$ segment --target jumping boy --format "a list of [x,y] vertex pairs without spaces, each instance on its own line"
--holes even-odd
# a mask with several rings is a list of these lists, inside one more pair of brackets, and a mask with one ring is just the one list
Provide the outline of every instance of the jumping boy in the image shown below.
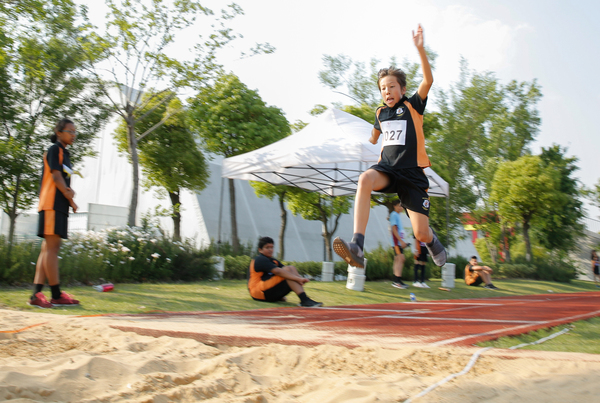
[[383,143],[379,162],[360,175],[354,204],[354,233],[351,241],[347,242],[338,237],[333,242],[334,251],[352,266],[364,268],[364,236],[370,212],[370,198],[373,191],[384,193],[397,193],[412,223],[414,235],[417,240],[425,243],[435,264],[442,267],[446,261],[446,251],[429,225],[428,219],[430,202],[427,192],[429,183],[423,169],[431,165],[425,150],[423,127],[423,115],[429,91],[433,82],[432,73],[424,47],[423,30],[419,24],[416,36],[413,30],[413,41],[420,55],[423,79],[416,93],[409,98],[405,97],[406,89],[406,76],[403,71],[393,68],[379,70],[378,86],[385,105],[377,109],[375,123],[369,141],[374,145],[383,133]]

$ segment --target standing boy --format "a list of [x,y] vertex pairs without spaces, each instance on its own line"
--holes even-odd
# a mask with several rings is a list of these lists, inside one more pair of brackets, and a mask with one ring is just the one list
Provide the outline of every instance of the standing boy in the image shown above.
[[413,286],[421,288],[430,288],[425,282],[425,267],[427,262],[428,250],[424,242],[416,241],[416,249],[414,257],[414,281]]
[[409,244],[405,243],[402,236],[402,224],[400,214],[403,209],[398,199],[395,199],[392,203],[394,211],[391,212],[389,218],[391,237],[391,241],[394,254],[393,268],[394,280],[392,283],[393,288],[405,289],[409,287],[402,282],[402,274],[405,258],[403,251]]
[[382,149],[379,162],[360,175],[354,206],[354,235],[349,243],[338,237],[334,240],[333,247],[335,252],[352,266],[364,268],[364,236],[370,212],[370,198],[373,191],[384,193],[397,193],[411,220],[415,237],[418,241],[425,242],[435,264],[442,267],[446,261],[446,251],[429,225],[429,212],[430,202],[427,192],[429,183],[423,169],[431,165],[425,150],[423,127],[423,115],[429,91],[433,82],[432,73],[424,47],[423,30],[420,24],[415,35],[413,30],[413,40],[420,56],[423,73],[423,79],[416,93],[409,98],[405,97],[406,89],[406,76],[403,71],[393,68],[379,70],[378,86],[385,104],[376,111],[376,120],[369,141],[374,145],[383,133]]
[[[58,255],[61,245],[61,239],[68,239],[68,218],[70,206],[76,212],[77,206],[73,199],[75,194],[70,187],[70,176],[66,171],[71,169],[70,154],[67,147],[75,141],[77,134],[74,123],[68,119],[63,119],[58,122],[50,139],[53,144],[43,156],[43,165],[38,210],[39,214],[38,229],[38,236],[44,239],[41,246],[41,250],[37,262],[32,295],[27,304],[43,308],[51,308],[55,306],[74,306],[80,303],[70,295],[61,291],[59,279]],[[52,296],[49,303],[42,292],[46,280],[50,287]]]
[[268,237],[263,237],[259,239],[258,247],[259,255],[252,259],[249,269],[248,287],[251,297],[255,300],[269,302],[285,301],[285,296],[292,291],[296,293],[300,299],[299,306],[306,307],[319,307],[323,305],[321,302],[317,302],[309,298],[305,292],[303,286],[310,280],[300,276],[295,266],[285,266],[277,260],[273,258],[274,246],[274,242],[272,238]]

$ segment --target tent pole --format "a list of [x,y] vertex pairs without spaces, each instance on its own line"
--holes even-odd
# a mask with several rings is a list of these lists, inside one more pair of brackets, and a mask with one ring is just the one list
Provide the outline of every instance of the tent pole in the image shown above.
[[217,255],[218,255],[220,251],[221,239],[221,226],[222,218],[223,198],[223,194],[224,188],[223,183],[225,178],[222,177],[221,180],[220,198],[219,209],[218,231],[217,250]]
[[446,198],[446,246],[449,247],[449,238],[450,240],[449,233],[449,193],[448,191],[448,195]]

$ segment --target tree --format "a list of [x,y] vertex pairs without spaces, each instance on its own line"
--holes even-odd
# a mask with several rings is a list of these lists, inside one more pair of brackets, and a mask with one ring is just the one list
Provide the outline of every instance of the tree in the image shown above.
[[596,207],[600,208],[600,179],[599,179],[597,184],[595,184],[594,188],[592,188],[588,195],[587,195],[590,200]]
[[54,125],[60,118],[69,117],[75,121],[78,131],[78,138],[72,149],[72,162],[76,165],[85,155],[91,155],[90,143],[108,117],[108,113],[99,101],[98,89],[83,72],[85,56],[80,44],[86,44],[89,49],[89,57],[96,62],[99,58],[93,34],[89,33],[89,27],[77,25],[78,11],[71,0],[57,0],[52,2],[18,1],[4,3],[0,9],[0,138],[2,144],[0,205],[10,219],[9,240],[13,239],[16,219],[22,211],[31,207],[35,202],[39,185],[39,171],[43,154],[50,144],[48,140]]
[[576,167],[577,157],[565,157],[567,150],[556,144],[547,148],[543,148],[540,157],[544,166],[555,171],[558,176],[558,190],[565,196],[561,198],[562,203],[554,205],[552,210],[545,216],[540,219],[535,231],[538,239],[543,246],[550,250],[559,250],[566,252],[572,249],[578,236],[583,230],[583,226],[580,221],[584,216],[581,187],[577,179],[573,177],[573,173],[580,168]]
[[[106,52],[109,64],[106,68],[92,64],[90,67],[114,110],[127,124],[128,150],[132,164],[133,185],[128,220],[130,226],[135,225],[139,188],[138,143],[147,136],[151,135],[172,116],[182,110],[169,110],[169,114],[153,126],[141,132],[137,126],[137,122],[144,119],[146,114],[152,112],[146,108],[151,102],[157,107],[168,104],[180,90],[199,87],[221,70],[215,59],[218,49],[237,37],[225,24],[237,15],[242,14],[242,10],[235,4],[230,4],[217,16],[198,1],[192,0],[177,1],[155,0],[106,0],[109,10],[105,36]],[[205,37],[199,36],[198,42],[191,41],[193,60],[186,60],[182,57],[174,57],[170,47],[175,42],[177,35],[196,24],[198,17],[202,17],[209,29]],[[142,93],[152,87],[164,88],[142,102]],[[258,45],[251,52],[271,52],[272,48],[268,45]]]
[[[226,74],[219,77],[213,85],[201,88],[197,96],[191,100],[191,121],[201,139],[207,151],[220,155],[226,158],[252,151],[272,143],[289,135],[290,127],[283,113],[279,108],[266,105],[255,90],[251,90],[240,81],[238,77],[232,74]],[[231,216],[232,246],[236,254],[239,249],[239,240],[237,232],[237,223],[235,203],[235,191],[233,179],[229,179],[230,211]]]
[[336,232],[340,218],[343,214],[347,214],[351,206],[352,196],[342,196],[332,197],[316,192],[311,192],[296,188],[292,188],[288,194],[288,207],[294,215],[300,215],[305,219],[310,220],[321,221],[322,225],[322,234],[325,244],[326,256],[326,260],[331,262],[333,258],[332,249],[332,236]]
[[497,204],[500,220],[506,223],[521,223],[526,250],[526,260],[530,261],[532,257],[531,241],[529,232],[532,222],[536,222],[551,214],[555,206],[565,204],[566,195],[560,193],[560,175],[551,167],[545,166],[540,156],[522,156],[519,160],[501,163],[493,177],[491,200]]
[[280,260],[284,260],[285,252],[285,232],[287,224],[287,211],[285,207],[285,202],[291,188],[284,185],[274,185],[264,182],[251,181],[250,183],[259,197],[265,197],[271,200],[277,198],[280,209],[280,215],[281,221],[278,244],[279,246],[279,252],[278,256]]
[[[181,204],[180,195],[183,188],[197,193],[206,187],[209,176],[209,169],[206,160],[194,138],[187,120],[187,109],[176,114],[170,113],[174,110],[182,110],[183,106],[179,98],[173,98],[167,105],[155,99],[147,103],[146,109],[139,111],[147,117],[135,123],[140,130],[145,131],[154,126],[159,122],[165,122],[154,130],[155,135],[144,138],[139,144],[139,160],[146,180],[141,185],[148,190],[153,186],[158,188],[159,197],[166,191],[172,205],[170,215],[173,219],[174,229],[173,238],[177,241],[181,240]],[[123,121],[116,131],[118,147],[121,152],[127,152],[128,147],[127,126]],[[153,97],[154,91],[150,91],[141,99],[144,104],[147,98]]]

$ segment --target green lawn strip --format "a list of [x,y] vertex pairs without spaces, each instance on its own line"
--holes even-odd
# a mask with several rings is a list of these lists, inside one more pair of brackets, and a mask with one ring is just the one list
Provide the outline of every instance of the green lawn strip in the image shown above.
[[519,348],[520,349],[547,351],[572,352],[595,354],[600,354],[600,342],[598,342],[598,334],[600,334],[600,317],[596,317],[588,320],[577,321],[567,325],[563,325],[545,329],[541,329],[517,336],[505,337],[490,341],[479,343],[477,345],[483,347],[508,348],[525,343],[531,343],[558,332],[566,328],[571,330],[566,333],[544,342],[536,345],[531,345]]
[[[288,302],[271,304],[252,300],[248,294],[245,280],[224,280],[177,284],[116,284],[113,292],[100,293],[88,286],[64,287],[65,291],[74,295],[81,303],[80,307],[57,308],[43,311],[58,314],[91,315],[113,313],[140,313],[160,310],[165,311],[225,311],[297,306],[298,298],[292,292],[288,297]],[[419,301],[450,299],[465,299],[550,293],[565,293],[598,290],[593,283],[575,280],[571,284],[517,279],[494,281],[500,290],[496,291],[488,290],[478,287],[470,287],[458,280],[451,292],[439,290],[441,279],[434,279],[428,282],[430,289],[411,287],[405,291],[391,287],[391,281],[366,282],[364,293],[347,289],[345,281],[329,282],[311,282],[307,284],[306,291],[310,297],[329,306],[405,302],[409,301],[409,293],[414,293]],[[36,307],[31,307],[26,304],[31,292],[29,288],[18,288],[2,287],[0,291],[0,307],[17,310],[42,311]],[[49,298],[49,289],[45,287],[45,294]]]

